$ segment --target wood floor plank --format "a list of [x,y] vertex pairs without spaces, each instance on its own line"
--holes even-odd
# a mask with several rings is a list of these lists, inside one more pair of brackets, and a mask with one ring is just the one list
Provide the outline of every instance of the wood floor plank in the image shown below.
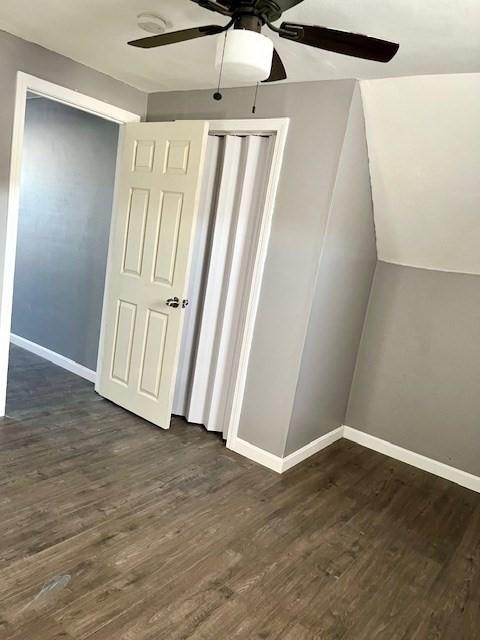
[[480,495],[346,441],[338,442],[281,477],[227,450],[219,437],[174,417],[170,431],[162,431],[96,395],[91,384],[19,348],[12,348],[6,418],[0,424],[0,640],[415,640],[478,640],[480,624]]

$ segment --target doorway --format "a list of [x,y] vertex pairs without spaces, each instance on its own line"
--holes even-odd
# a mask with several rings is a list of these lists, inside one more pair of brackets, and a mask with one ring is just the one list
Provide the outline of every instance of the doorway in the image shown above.
[[28,93],[25,115],[22,173],[20,193],[11,335],[11,343],[47,358],[92,382],[95,377],[114,185],[119,128],[118,124],[39,95]]
[[[138,122],[141,116],[127,111],[28,74],[18,72],[17,81],[11,162],[8,207],[5,235],[5,255],[2,282],[0,312],[0,415],[5,415],[8,368],[11,336],[14,281],[19,223],[21,184],[25,135],[25,121],[28,103],[38,100],[38,112],[47,110],[52,107],[71,109],[70,115],[78,118],[80,114],[105,121],[116,127],[126,123]],[[60,356],[62,366],[66,368],[73,367],[76,373],[90,380],[94,378],[94,372],[89,366],[85,366],[68,357]],[[27,317],[23,303],[19,300],[17,319],[15,323],[19,331],[29,330],[38,332],[39,326],[26,326],[33,319]],[[22,258],[23,268],[28,272],[28,262],[31,258],[32,250],[36,248],[36,233],[29,238],[25,238],[24,253]],[[29,350],[34,352],[36,343],[32,339],[22,343],[22,336],[14,335],[12,340],[22,347],[28,346]],[[40,355],[55,362],[56,352],[44,347]],[[45,229],[44,219],[37,216],[38,233],[37,244],[40,244],[40,235]],[[102,291],[104,284],[99,276],[96,280],[96,286]],[[33,160],[32,166],[42,164],[44,158],[40,157]],[[48,114],[37,114],[37,119],[48,118]],[[106,218],[103,223],[108,225],[108,202]],[[57,158],[56,165],[61,166],[61,159]],[[38,187],[45,188],[45,180]],[[72,254],[79,248],[72,246]],[[63,158],[64,163],[68,163],[69,158]],[[93,345],[92,350],[96,348],[94,341],[90,340]],[[116,158],[109,160],[116,165]],[[92,353],[88,361],[92,363]],[[34,215],[32,205],[30,213]]]
[[28,92],[26,105],[14,285],[9,372],[7,388],[7,410],[10,415],[22,402],[18,391],[22,377],[28,381],[28,356],[17,347],[37,355],[92,382],[95,378],[114,186],[119,128],[118,124],[34,93]]

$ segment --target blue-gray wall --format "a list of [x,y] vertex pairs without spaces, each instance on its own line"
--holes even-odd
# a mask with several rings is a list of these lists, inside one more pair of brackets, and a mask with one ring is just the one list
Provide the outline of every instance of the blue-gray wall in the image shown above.
[[[2,291],[4,278],[3,268],[5,255],[6,229],[13,122],[15,103],[17,73],[21,71],[64,87],[74,90],[143,116],[146,110],[147,94],[63,56],[0,30],[0,295]],[[7,327],[0,326],[0,330],[8,330]]]
[[96,366],[114,182],[118,131],[118,125],[50,100],[34,97],[27,100],[26,119],[12,323],[12,332],[94,370]]

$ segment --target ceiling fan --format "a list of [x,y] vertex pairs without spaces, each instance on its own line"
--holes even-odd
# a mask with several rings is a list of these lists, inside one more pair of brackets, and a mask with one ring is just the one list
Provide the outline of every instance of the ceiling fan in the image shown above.
[[142,48],[152,48],[227,32],[225,39],[219,40],[216,67],[226,68],[243,80],[250,80],[256,82],[272,82],[286,79],[287,75],[285,68],[270,39],[260,33],[265,25],[284,39],[325,50],[364,59],[386,63],[394,57],[399,48],[398,44],[359,34],[341,31],[319,26],[311,26],[290,22],[282,22],[279,27],[273,24],[289,9],[303,2],[303,0],[191,0],[201,7],[230,18],[226,25],[210,25],[176,31],[130,41],[129,45]]

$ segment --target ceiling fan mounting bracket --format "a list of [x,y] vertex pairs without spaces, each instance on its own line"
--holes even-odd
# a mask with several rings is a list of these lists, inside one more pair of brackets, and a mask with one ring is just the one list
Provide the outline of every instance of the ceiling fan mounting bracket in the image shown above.
[[274,0],[232,0],[231,4],[233,15],[247,14],[254,15],[261,19],[263,24],[278,20],[282,14],[282,10],[278,3]]
[[251,13],[243,13],[235,15],[234,20],[234,29],[244,29],[260,33],[263,26],[265,22],[261,17]]
[[281,17],[283,10],[276,0],[193,0],[195,3],[204,8],[224,15],[230,16],[236,19],[246,15],[256,16],[262,20],[262,24],[276,21]]

